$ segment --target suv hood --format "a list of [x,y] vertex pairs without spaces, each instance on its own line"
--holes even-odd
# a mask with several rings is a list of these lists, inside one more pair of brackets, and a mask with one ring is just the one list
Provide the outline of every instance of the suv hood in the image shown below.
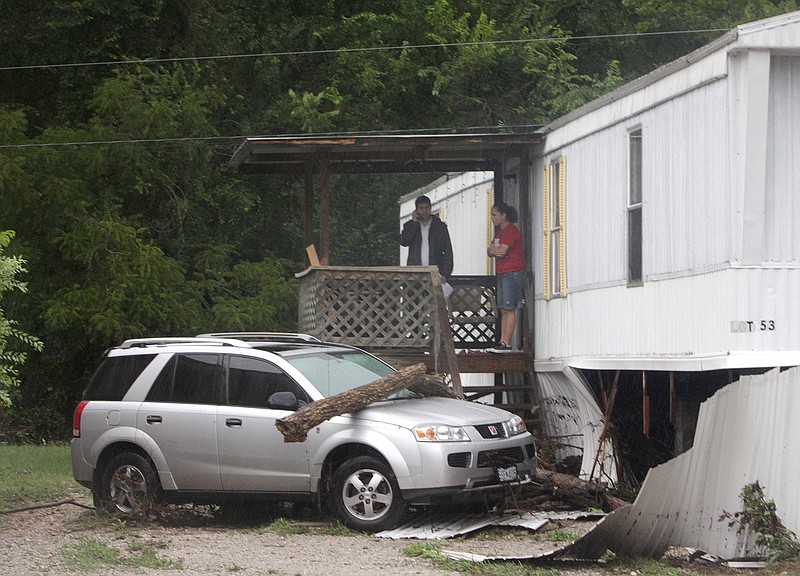
[[432,397],[425,398],[390,400],[370,405],[350,415],[353,419],[377,421],[402,427],[409,428],[423,424],[445,424],[457,426],[499,423],[510,419],[513,415],[506,411],[492,406],[448,398]]

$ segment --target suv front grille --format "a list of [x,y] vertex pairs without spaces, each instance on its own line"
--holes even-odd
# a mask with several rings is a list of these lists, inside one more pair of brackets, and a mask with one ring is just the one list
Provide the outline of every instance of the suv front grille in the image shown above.
[[480,434],[485,439],[506,438],[506,431],[503,423],[495,423],[493,424],[476,425],[475,428]]
[[477,467],[479,468],[494,467],[500,465],[508,465],[523,462],[525,458],[522,447],[517,446],[498,450],[493,450],[483,451],[478,454]]

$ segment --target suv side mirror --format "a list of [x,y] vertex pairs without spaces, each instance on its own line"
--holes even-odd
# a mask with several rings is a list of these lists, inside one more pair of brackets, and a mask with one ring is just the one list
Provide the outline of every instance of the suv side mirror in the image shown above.
[[280,391],[272,394],[268,399],[268,404],[269,408],[296,411],[299,407],[299,402],[295,394],[290,391]]

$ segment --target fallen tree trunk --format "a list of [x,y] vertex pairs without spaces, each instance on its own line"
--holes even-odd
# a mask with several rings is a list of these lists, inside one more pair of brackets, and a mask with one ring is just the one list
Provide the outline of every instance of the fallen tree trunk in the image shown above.
[[407,388],[411,391],[423,396],[432,397],[442,397],[458,399],[458,396],[453,389],[448,387],[440,376],[424,374],[417,380],[409,384]]
[[531,510],[554,509],[566,509],[570,510],[596,508],[609,512],[631,504],[608,493],[607,485],[601,483],[586,481],[571,475],[540,469],[536,473],[532,483],[524,486],[517,499],[517,506]]
[[305,440],[308,430],[328,419],[335,416],[359,410],[374,402],[384,399],[390,395],[404,388],[414,389],[414,386],[433,389],[432,385],[425,378],[426,366],[422,362],[402,369],[376,381],[324,399],[315,401],[302,407],[291,415],[276,422],[276,426],[284,437],[284,442],[301,442]]

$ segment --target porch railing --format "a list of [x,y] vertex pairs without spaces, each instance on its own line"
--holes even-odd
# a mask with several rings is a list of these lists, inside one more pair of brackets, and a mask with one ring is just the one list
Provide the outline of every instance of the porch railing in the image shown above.
[[444,297],[440,275],[435,267],[337,267],[313,266],[297,275],[300,282],[299,301],[299,330],[324,340],[348,344],[371,349],[386,349],[414,351],[432,355],[436,372],[448,374],[454,390],[461,395],[461,383],[455,353],[455,348],[487,348],[495,342],[494,276],[459,276],[449,279],[453,290],[448,299]]

